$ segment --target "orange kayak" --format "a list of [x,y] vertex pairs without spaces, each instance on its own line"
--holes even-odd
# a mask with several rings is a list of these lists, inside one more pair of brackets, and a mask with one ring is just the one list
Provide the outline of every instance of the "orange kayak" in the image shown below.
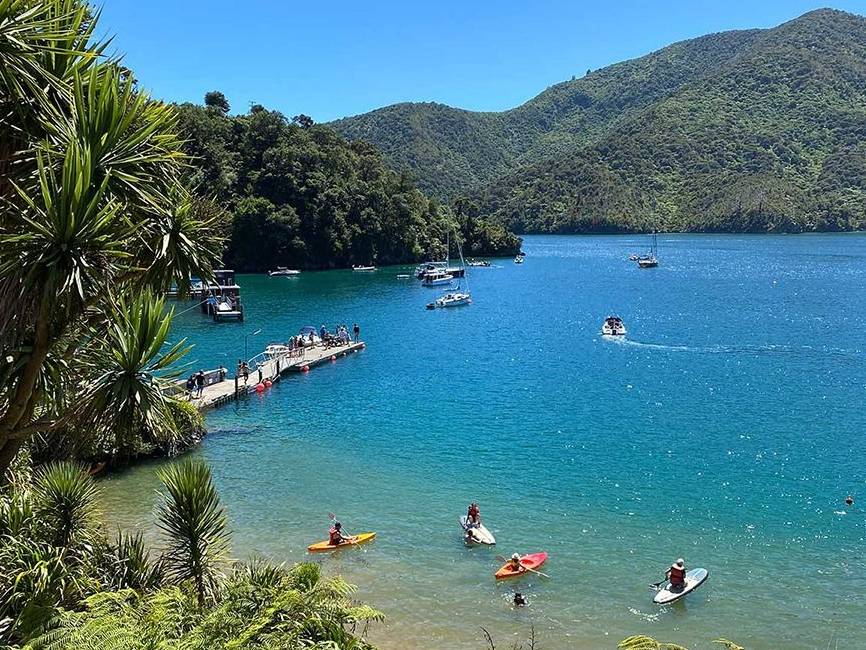
[[547,559],[549,555],[545,552],[529,554],[520,557],[521,568],[513,570],[509,561],[494,573],[497,580],[520,576],[530,572],[526,569],[538,569]]
[[368,532],[366,533],[361,533],[338,545],[333,545],[327,540],[313,544],[307,547],[309,552],[319,552],[332,551],[341,548],[361,544],[376,538],[376,532]]

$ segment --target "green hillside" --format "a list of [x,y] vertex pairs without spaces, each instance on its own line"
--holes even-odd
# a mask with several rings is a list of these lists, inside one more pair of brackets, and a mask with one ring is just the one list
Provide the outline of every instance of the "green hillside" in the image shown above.
[[577,79],[554,85],[520,107],[500,113],[471,112],[434,103],[406,103],[393,105],[361,115],[332,122],[332,126],[348,138],[366,140],[376,145],[394,168],[411,171],[421,189],[444,199],[453,198],[463,192],[484,185],[523,164],[536,162],[552,155],[591,143],[635,112],[674,92],[690,81],[702,78],[734,58],[760,35],[759,29],[710,35],[672,45],[650,55],[604,68]]
[[191,157],[188,180],[204,194],[214,197],[225,212],[224,222],[228,243],[223,262],[241,271],[265,271],[281,265],[301,269],[324,269],[354,265],[407,263],[444,255],[446,234],[459,229],[467,256],[512,255],[520,248],[518,238],[474,213],[455,211],[422,193],[407,176],[390,170],[379,152],[368,142],[348,142],[330,127],[314,124],[310,118],[301,115],[290,120],[279,113],[255,105],[247,115],[228,116],[229,106],[222,93],[214,92],[206,96],[207,107],[184,103],[177,108],[186,151]]
[[380,146],[392,165],[412,171],[420,186],[443,197],[468,194],[479,211],[520,232],[611,232],[651,229],[742,231],[783,231],[857,229],[866,222],[866,18],[833,10],[818,10],[773,29],[721,33],[679,43],[642,58],[612,66],[552,87],[521,107],[502,113],[473,113],[430,104],[402,104],[334,123],[346,136],[370,140]]
[[643,110],[593,144],[515,171],[476,195],[481,211],[519,231],[586,232],[651,229],[721,231],[786,231],[858,229],[866,226],[866,19],[841,12],[818,11],[763,33],[746,51],[704,79],[686,84],[677,92]]

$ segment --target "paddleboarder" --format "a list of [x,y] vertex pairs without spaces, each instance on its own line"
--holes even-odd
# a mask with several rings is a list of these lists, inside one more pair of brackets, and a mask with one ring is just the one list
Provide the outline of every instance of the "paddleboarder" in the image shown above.
[[678,558],[666,572],[665,577],[670,581],[672,589],[682,589],[685,585],[686,571],[683,558]]

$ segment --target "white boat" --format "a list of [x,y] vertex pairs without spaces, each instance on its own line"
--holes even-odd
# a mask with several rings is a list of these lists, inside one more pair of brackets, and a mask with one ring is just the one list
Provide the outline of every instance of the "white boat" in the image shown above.
[[669,581],[665,587],[659,590],[653,598],[653,602],[657,604],[668,604],[676,601],[682,598],[696,589],[708,579],[708,571],[703,568],[695,568],[686,572],[685,585],[680,587],[673,587]]
[[626,329],[622,320],[620,317],[612,315],[607,317],[603,323],[601,333],[605,336],[626,336]]
[[408,274],[397,274],[397,279],[410,279],[412,275]]
[[352,267],[352,270],[356,272],[373,272],[377,271],[377,266],[362,266],[358,265]]
[[453,307],[471,304],[471,294],[462,292],[456,291],[444,294],[433,302],[428,304],[426,308],[431,309]]
[[269,344],[265,349],[265,354],[268,358],[272,359],[284,356],[288,354],[291,350],[287,345],[281,344]]
[[451,273],[447,273],[443,270],[437,270],[425,273],[422,279],[422,285],[430,287],[446,285],[450,285],[454,277]]
[[524,260],[523,256],[517,255],[519,256],[515,257],[514,262],[516,264],[521,264],[525,261]]
[[472,530],[472,542],[487,545],[495,545],[496,541],[494,536],[490,532],[482,523],[473,524],[468,522],[468,517],[464,515],[460,517],[460,526],[465,531]]
[[468,260],[467,265],[471,267],[490,267],[491,263],[486,260]]
[[277,267],[277,270],[268,272],[268,275],[272,277],[277,276],[298,276],[301,272],[300,270],[290,269],[286,267]]
[[651,248],[648,254],[637,256],[636,261],[639,268],[653,268],[659,265],[657,254],[657,234],[653,232]]

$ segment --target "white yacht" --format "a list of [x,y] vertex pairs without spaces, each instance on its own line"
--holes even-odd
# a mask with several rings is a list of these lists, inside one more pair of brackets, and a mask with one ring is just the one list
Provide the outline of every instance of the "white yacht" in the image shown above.
[[446,285],[450,285],[454,277],[452,274],[445,272],[445,270],[435,270],[426,273],[423,275],[421,284],[424,286],[431,287]]
[[278,265],[277,270],[268,272],[268,275],[272,277],[277,276],[298,276],[301,272],[300,270],[290,269],[286,267],[279,267]]
[[471,295],[465,292],[455,291],[453,292],[449,292],[444,294],[433,302],[427,304],[427,308],[430,309],[453,307],[471,304]]
[[626,336],[626,328],[621,318],[612,314],[606,318],[602,326],[601,334],[605,336]]

